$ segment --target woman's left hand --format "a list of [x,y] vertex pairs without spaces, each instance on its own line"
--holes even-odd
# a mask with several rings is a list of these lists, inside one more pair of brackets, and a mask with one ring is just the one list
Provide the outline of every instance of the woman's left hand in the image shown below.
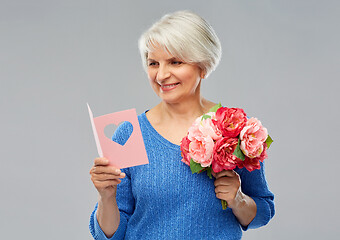
[[243,194],[241,190],[241,183],[240,176],[233,170],[224,170],[218,173],[212,173],[213,175],[216,179],[214,183],[216,196],[219,199],[227,201],[228,205],[231,209],[236,206],[237,206],[238,202],[242,199]]

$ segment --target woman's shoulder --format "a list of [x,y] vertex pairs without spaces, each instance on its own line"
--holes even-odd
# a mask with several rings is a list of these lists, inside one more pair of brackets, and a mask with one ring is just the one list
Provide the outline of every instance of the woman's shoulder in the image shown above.
[[204,105],[205,110],[204,111],[205,113],[209,112],[210,109],[217,105],[218,104],[211,101],[207,100],[204,100],[207,102],[203,103]]
[[159,105],[158,105],[154,106],[154,107],[150,109],[145,111],[144,114],[150,122],[154,122],[155,120],[159,119],[160,112],[159,107]]

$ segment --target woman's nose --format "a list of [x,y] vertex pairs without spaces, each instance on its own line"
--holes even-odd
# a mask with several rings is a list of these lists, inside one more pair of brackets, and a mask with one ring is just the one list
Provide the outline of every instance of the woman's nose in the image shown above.
[[159,65],[158,71],[157,74],[157,81],[163,81],[168,78],[171,76],[169,75],[171,75],[169,70],[167,66],[165,65]]

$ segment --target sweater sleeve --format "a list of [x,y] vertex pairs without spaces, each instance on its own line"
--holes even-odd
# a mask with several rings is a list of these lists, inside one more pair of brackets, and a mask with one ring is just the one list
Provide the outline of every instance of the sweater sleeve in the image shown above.
[[[121,171],[125,173],[126,177],[122,179],[121,183],[117,185],[117,192],[116,199],[120,213],[120,222],[117,230],[111,238],[107,238],[107,237],[102,230],[96,218],[98,203],[96,204],[94,209],[90,217],[90,222],[89,226],[91,234],[95,240],[113,240],[124,239],[127,226],[129,220],[134,210],[135,201],[134,200],[131,187],[131,177],[130,173],[129,168],[121,169]],[[125,143],[132,131],[132,126],[129,122],[125,122],[119,126],[113,135],[112,140],[118,143]]]
[[240,175],[241,179],[241,187],[243,192],[254,200],[256,204],[257,208],[256,216],[248,226],[242,226],[243,230],[258,228],[267,224],[275,214],[274,196],[272,192],[269,190],[264,171],[265,171],[264,167],[264,163],[261,162],[261,169],[250,172],[243,168]]

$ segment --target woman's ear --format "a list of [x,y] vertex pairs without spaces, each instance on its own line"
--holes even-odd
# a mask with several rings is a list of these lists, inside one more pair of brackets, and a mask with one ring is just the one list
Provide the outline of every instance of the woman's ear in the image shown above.
[[204,70],[201,70],[200,74],[200,78],[203,79],[204,79],[206,74]]

